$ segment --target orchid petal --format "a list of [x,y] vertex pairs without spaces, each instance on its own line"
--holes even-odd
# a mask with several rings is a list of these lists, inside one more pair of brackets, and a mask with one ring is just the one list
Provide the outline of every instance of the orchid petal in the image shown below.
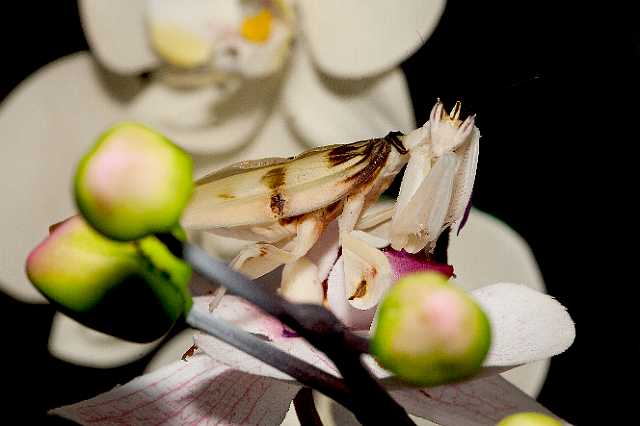
[[500,370],[545,359],[563,352],[571,345],[575,337],[575,330],[572,320],[564,307],[553,298],[523,285],[499,283],[477,289],[471,293],[489,317],[492,333],[492,346],[483,364],[484,369],[482,374],[489,374],[493,369],[494,373]]
[[367,310],[376,306],[386,291],[392,285],[392,273],[389,261],[381,251],[350,234],[344,234],[342,238],[342,244],[344,267],[345,296],[353,307],[363,310]]
[[79,6],[80,16],[85,34],[93,52],[99,60],[103,64],[112,71],[123,74],[134,74],[154,67],[160,62],[152,50],[148,42],[147,30],[144,24],[147,7],[147,0],[113,0],[106,2],[99,0],[79,0]]
[[566,309],[552,297],[518,284],[498,283],[473,291],[472,294],[490,319],[492,334],[492,345],[484,364],[491,366],[514,366],[548,358],[563,352],[571,346],[575,337],[575,327]]
[[194,163],[194,177],[200,178],[214,171],[237,162],[246,160],[248,158],[287,157],[302,150],[304,146],[289,130],[285,117],[279,105],[275,105],[268,115],[266,121],[258,128],[248,143],[224,154],[210,155],[193,155]]
[[184,424],[205,421],[209,424],[216,423],[235,425],[280,424],[288,411],[291,401],[300,387],[296,385],[268,378],[255,376],[231,369],[206,356],[196,355],[186,362],[177,361],[152,373],[139,377],[124,385],[85,401],[55,409],[50,412],[81,424],[102,425],[126,424],[151,425],[161,423]]
[[[106,73],[87,52],[74,54],[45,66],[20,84],[4,101],[0,110],[0,137],[3,142],[0,146],[0,190],[3,195],[3,219],[0,225],[2,240],[0,260],[0,288],[21,301],[42,303],[44,299],[27,280],[24,271],[24,261],[31,249],[39,243],[52,222],[71,216],[75,210],[72,198],[67,196],[77,160],[87,151],[95,137],[111,124],[124,118],[124,112],[118,96],[123,93],[136,93],[137,79],[119,77]],[[45,187],[47,196],[33,196],[42,193]]]
[[55,357],[64,361],[78,365],[96,368],[111,368],[123,365],[141,358],[160,344],[163,337],[149,343],[136,343],[123,340],[88,328],[60,313],[56,313],[53,319],[48,344],[49,352]]
[[369,1],[365,8],[360,2],[352,0],[325,0],[320,2],[316,1],[300,1],[300,8],[303,30],[316,62],[322,71],[334,76],[344,78],[359,78],[389,70],[411,55],[430,37],[436,26],[444,9],[445,0],[415,0],[403,2],[401,8],[395,3],[382,0]]
[[548,410],[508,381],[499,376],[491,376],[461,383],[417,390],[399,390],[391,392],[392,396],[411,414],[431,420],[439,425],[468,426],[495,425],[499,420],[512,413],[523,411],[532,411],[551,414]]
[[[194,343],[194,335],[199,332],[192,328],[187,328],[166,342],[162,344],[160,348],[155,352],[152,358],[146,366],[144,372],[145,374],[153,372],[184,358],[186,360],[190,358],[189,355],[185,356]],[[194,354],[196,354],[198,350],[194,350]]]
[[202,154],[221,154],[240,149],[254,137],[266,119],[279,82],[276,76],[267,79],[246,81],[239,87],[213,85],[199,88],[180,88],[172,87],[158,79],[152,80],[143,92],[137,96],[129,107],[130,116],[162,132],[177,144],[190,152]]
[[408,131],[415,127],[412,106],[405,77],[400,69],[394,69],[378,77],[355,81],[334,79],[322,76],[314,69],[309,57],[303,47],[298,46],[295,50],[288,78],[283,92],[285,108],[291,125],[304,141],[313,146],[319,146],[368,139],[385,135],[391,130]]
[[546,292],[540,271],[531,250],[524,239],[504,223],[488,214],[472,208],[469,221],[464,232],[457,237],[450,240],[449,251],[449,262],[455,266],[456,274],[456,282],[467,291],[477,289],[487,284],[503,281],[520,283],[541,292]]
[[447,153],[438,159],[430,172],[415,191],[415,195],[407,202],[406,207],[398,206],[391,225],[391,244],[394,249],[399,250],[403,249],[411,253],[415,253],[426,247],[430,250],[442,231],[449,208],[454,183],[454,179],[458,164],[458,157],[452,153]]
[[[254,334],[268,341],[280,349],[290,354],[308,362],[332,374],[337,374],[337,371],[331,362],[323,353],[316,349],[301,337],[296,336],[278,320],[266,314],[251,304],[238,297],[228,295],[223,297],[220,303],[211,315],[226,321],[244,330]],[[198,347],[210,357],[231,367],[247,373],[266,376],[284,380],[293,380],[290,376],[211,336],[204,334],[197,334],[194,339]],[[208,303],[209,297],[194,298],[194,308],[208,312]]]
[[[476,209],[471,209],[470,218],[464,232],[457,237],[450,240],[449,251],[449,261],[456,267],[456,283],[468,291],[479,288],[487,283],[503,281],[522,283],[540,292],[546,291],[539,269],[528,245],[518,234],[502,222],[491,216]],[[528,394],[534,396],[538,394],[544,382],[550,361],[546,360],[530,363],[516,368],[502,374]]]

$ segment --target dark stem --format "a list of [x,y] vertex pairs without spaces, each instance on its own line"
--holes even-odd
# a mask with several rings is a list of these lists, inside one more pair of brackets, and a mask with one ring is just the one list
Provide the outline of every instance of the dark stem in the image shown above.
[[440,235],[436,243],[435,248],[433,253],[433,257],[434,261],[444,265],[448,265],[448,251],[450,231],[451,227],[447,227]]
[[201,330],[287,374],[303,384],[314,388],[331,398],[343,404],[350,404],[352,399],[351,393],[342,380],[308,363],[281,350],[267,342],[262,340],[255,336],[211,315],[206,315],[192,308],[185,321],[193,327]]
[[362,364],[360,357],[368,348],[367,340],[353,334],[329,311],[322,306],[291,303],[261,286],[257,286],[240,273],[229,268],[222,262],[212,259],[199,247],[186,243],[184,247],[184,257],[202,276],[215,283],[226,287],[230,292],[247,300],[278,319],[327,355],[334,363],[342,375],[353,397],[351,402],[343,405],[352,410],[362,424],[414,424],[403,409],[384,389]]
[[324,426],[316,409],[311,387],[303,387],[296,395],[293,401],[297,416],[301,425],[302,426]]

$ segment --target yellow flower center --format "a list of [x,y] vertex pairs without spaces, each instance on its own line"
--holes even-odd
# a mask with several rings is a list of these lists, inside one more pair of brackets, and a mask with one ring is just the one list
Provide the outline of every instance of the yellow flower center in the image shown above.
[[266,41],[270,35],[273,17],[271,12],[267,9],[263,8],[256,14],[245,18],[242,24],[241,31],[242,36],[249,41],[257,43],[262,43]]

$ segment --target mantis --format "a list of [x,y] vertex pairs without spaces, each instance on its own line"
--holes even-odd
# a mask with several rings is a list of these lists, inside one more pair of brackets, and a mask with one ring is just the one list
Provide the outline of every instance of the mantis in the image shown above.
[[[406,134],[391,132],[384,137],[344,144],[319,147],[289,158],[269,158],[240,162],[212,173],[197,181],[193,196],[183,215],[182,224],[185,229],[202,231],[252,242],[241,250],[230,263],[231,267],[252,278],[259,278],[284,264],[280,292],[291,300],[310,303],[326,303],[327,294],[323,284],[340,267],[344,281],[344,296],[354,309],[367,310],[375,306],[392,282],[392,270],[383,249],[430,255],[440,234],[456,223],[460,229],[472,193],[478,157],[480,135],[473,115],[460,121],[461,103],[457,101],[450,113],[446,113],[442,102],[438,100],[432,108],[429,119],[423,126]],[[384,205],[376,202],[392,182],[406,165],[396,202]]]

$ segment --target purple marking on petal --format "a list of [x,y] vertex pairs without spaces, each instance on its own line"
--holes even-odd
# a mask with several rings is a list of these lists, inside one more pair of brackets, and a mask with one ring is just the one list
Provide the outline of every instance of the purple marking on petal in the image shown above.
[[472,195],[471,195],[468,202],[462,217],[459,224],[456,235],[459,235],[462,229],[465,225],[467,223],[472,205]]
[[381,250],[387,257],[391,265],[393,276],[393,280],[396,281],[405,275],[410,273],[432,271],[441,273],[450,278],[454,275],[454,268],[450,265],[441,264],[429,259],[421,252],[414,254],[409,253],[403,250],[399,251],[395,250],[390,247],[386,247]]
[[299,336],[299,334],[285,326],[283,326],[282,331],[282,336],[286,338],[300,337]]

